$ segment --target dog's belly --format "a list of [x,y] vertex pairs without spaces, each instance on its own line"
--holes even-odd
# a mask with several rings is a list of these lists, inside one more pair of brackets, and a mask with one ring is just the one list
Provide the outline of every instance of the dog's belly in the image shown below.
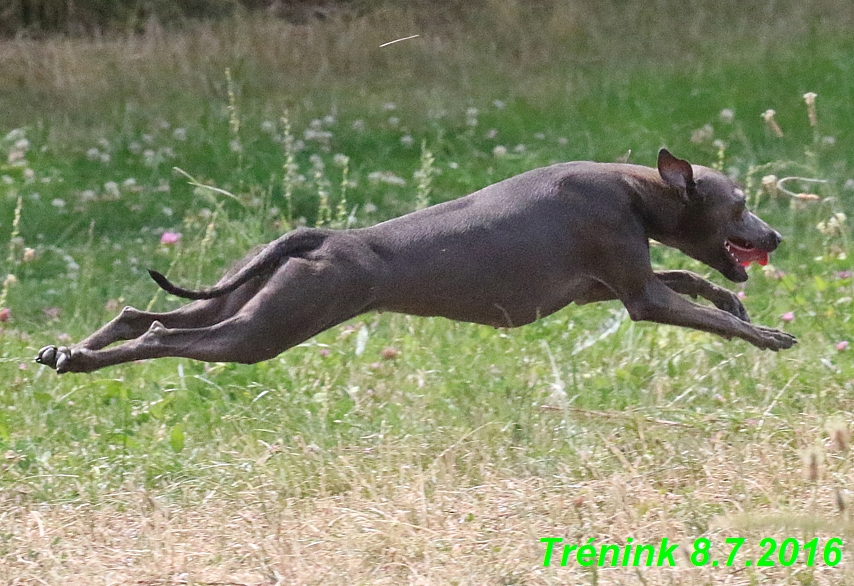
[[472,288],[462,287],[454,291],[444,287],[425,287],[417,297],[403,296],[386,300],[378,309],[422,316],[437,316],[459,321],[475,323],[499,327],[516,327],[528,324],[557,311],[577,299],[583,298],[587,290],[597,282],[593,278],[577,277],[561,281],[554,281],[534,283],[498,283],[489,294]]

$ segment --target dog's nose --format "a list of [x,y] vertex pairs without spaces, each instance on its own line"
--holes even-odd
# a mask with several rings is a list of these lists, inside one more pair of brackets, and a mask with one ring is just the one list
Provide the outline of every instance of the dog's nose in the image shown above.
[[782,235],[778,231],[773,231],[769,238],[769,243],[772,249],[776,249],[779,245],[783,239]]

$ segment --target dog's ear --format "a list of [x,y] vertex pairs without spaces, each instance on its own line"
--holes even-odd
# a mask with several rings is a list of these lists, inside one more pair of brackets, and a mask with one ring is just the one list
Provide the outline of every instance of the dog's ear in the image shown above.
[[686,161],[675,157],[663,147],[659,152],[657,166],[660,175],[667,185],[677,189],[682,197],[683,201],[688,202],[691,196],[695,195],[696,188],[693,177],[693,171],[691,165]]

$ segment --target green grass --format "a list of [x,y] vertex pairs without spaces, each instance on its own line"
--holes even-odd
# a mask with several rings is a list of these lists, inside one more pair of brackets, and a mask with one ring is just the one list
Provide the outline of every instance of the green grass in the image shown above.
[[[19,127],[30,146],[0,142],[0,154],[26,150],[23,163],[0,164],[0,233],[11,246],[2,270],[18,278],[6,297],[11,316],[0,337],[0,501],[25,515],[0,522],[0,560],[8,561],[8,578],[23,572],[73,572],[49,556],[58,551],[16,532],[32,511],[57,511],[56,527],[65,527],[60,507],[92,507],[110,517],[145,509],[128,494],[216,517],[205,504],[258,503],[271,528],[294,507],[306,524],[319,523],[329,497],[364,512],[390,502],[412,514],[405,522],[442,533],[441,495],[524,482],[554,508],[527,514],[537,531],[609,531],[605,507],[568,520],[575,496],[589,504],[621,483],[635,486],[623,505],[635,515],[610,540],[641,531],[648,511],[661,511],[680,526],[656,525],[657,536],[715,534],[714,516],[742,513],[820,514],[844,524],[847,517],[833,511],[833,492],[851,485],[851,465],[829,448],[828,419],[850,420],[854,405],[854,349],[837,351],[836,343],[854,340],[851,230],[854,135],[848,90],[854,85],[854,45],[843,27],[854,15],[848,4],[782,5],[779,19],[762,19],[764,8],[740,7],[717,23],[711,5],[700,5],[693,20],[659,1],[644,8],[586,4],[574,15],[556,7],[529,14],[521,4],[499,2],[458,22],[419,21],[419,11],[385,9],[358,20],[300,27],[250,20],[126,40],[4,41],[0,68],[0,135]],[[530,168],[568,159],[614,160],[632,148],[631,162],[651,165],[661,145],[697,164],[719,164],[746,185],[755,210],[786,237],[767,272],[754,265],[743,293],[753,321],[796,333],[800,344],[777,355],[694,331],[630,322],[617,303],[568,308],[522,329],[505,330],[392,314],[367,314],[264,363],[250,366],[167,359],[60,377],[29,362],[41,345],[80,339],[111,318],[123,304],[171,309],[180,301],[158,293],[144,269],[154,267],[191,286],[213,282],[244,251],[301,222],[315,223],[319,207],[311,157],[320,157],[334,217],[344,173],[333,156],[349,156],[347,202],[360,226],[414,210],[422,141],[436,159],[430,202],[446,201]],[[446,550],[399,536],[384,544],[355,541],[364,573],[385,563],[425,569]],[[485,581],[548,583],[571,574],[534,575],[541,551],[531,535],[531,548],[516,566],[500,553],[472,546],[469,560],[499,560]],[[822,201],[805,203],[764,193],[760,179],[771,173],[826,179],[825,185],[789,183],[790,189],[816,192]],[[293,181],[292,215],[284,197],[282,135],[284,109],[303,148],[294,157],[304,181]],[[283,571],[291,554],[268,550],[263,562],[225,555],[201,566]],[[711,272],[677,252],[656,246],[652,255],[659,266]],[[817,482],[800,476],[802,451],[819,446],[823,474]],[[839,233],[823,234],[815,226],[840,211],[850,218]],[[819,126],[810,128],[802,94],[816,91]],[[232,193],[233,197],[194,187],[172,167]],[[769,132],[759,114],[775,108],[784,137]],[[380,42],[421,30],[425,37],[378,50]],[[409,485],[425,503],[423,511],[395,491]],[[384,170],[406,180],[404,187],[369,178]],[[183,233],[174,248],[158,244],[164,229]],[[23,199],[18,238],[10,238],[17,198]],[[161,579],[155,566],[121,575]],[[225,68],[232,72],[235,110],[230,110]],[[692,142],[692,132],[712,124],[713,136]],[[356,353],[360,330],[368,333],[363,353]],[[464,537],[446,533],[448,552]],[[450,573],[435,580],[475,580]],[[381,357],[387,347],[400,351],[392,360]]]

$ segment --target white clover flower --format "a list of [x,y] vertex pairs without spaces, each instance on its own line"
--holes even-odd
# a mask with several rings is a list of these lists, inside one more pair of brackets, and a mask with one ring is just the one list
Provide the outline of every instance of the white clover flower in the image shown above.
[[20,128],[16,128],[11,131],[4,137],[4,141],[9,142],[14,142],[19,140],[25,138],[25,131]]
[[19,163],[25,160],[25,154],[21,151],[15,150],[11,150],[8,155],[7,160],[10,165],[12,164]]
[[84,203],[95,200],[97,197],[95,191],[90,189],[91,190],[85,190],[80,193],[79,196],[80,201]]
[[714,134],[714,129],[709,123],[700,128],[693,131],[690,139],[692,143],[699,144],[709,142],[713,138]]
[[163,206],[161,212],[165,215],[170,217],[174,214],[173,209],[167,206]]
[[519,144],[514,147],[514,152],[519,154],[527,152],[526,151],[526,146],[523,144]]
[[844,231],[845,225],[847,218],[845,214],[841,212],[838,212],[826,220],[818,223],[816,227],[818,231],[827,236],[832,236],[841,235]]
[[310,128],[305,130],[304,135],[305,140],[327,141],[332,138],[333,134],[328,131],[317,130]]
[[120,192],[119,187],[117,183],[113,181],[109,181],[104,184],[104,190],[106,194],[115,197],[120,197]]
[[134,187],[137,183],[136,179],[132,177],[128,177],[130,178],[125,179],[122,184],[125,188],[129,188]]
[[241,152],[243,149],[241,142],[239,139],[235,138],[229,142],[229,147],[232,152]]
[[491,129],[485,134],[485,138],[490,139],[494,139],[498,134],[498,130],[496,129]]
[[143,153],[144,163],[146,166],[153,167],[157,165],[160,161],[153,149],[146,149]]
[[370,202],[367,202],[363,207],[364,212],[369,214],[374,213],[378,210],[378,207],[374,204]]
[[506,156],[508,152],[507,148],[501,145],[498,145],[494,147],[492,152],[495,157],[502,157]]
[[540,132],[534,134],[534,138],[538,140],[543,140],[547,137],[546,136],[544,133]]
[[476,127],[478,124],[478,109],[474,107],[469,107],[466,111],[466,125],[472,127]]
[[322,129],[322,121],[319,119],[313,119],[310,123],[309,127],[313,130],[318,131]]
[[400,123],[400,118],[396,116],[393,116],[388,118],[388,124],[392,126],[396,126]]
[[111,158],[110,154],[105,152],[101,153],[100,154],[99,159],[102,164],[107,164],[110,162]]
[[500,110],[503,110],[506,106],[505,102],[497,99],[493,101],[494,108],[495,107]]
[[459,164],[457,162],[453,162],[453,161],[448,163],[448,167],[453,170],[455,170],[459,168]]
[[414,142],[414,138],[410,135],[406,134],[408,135],[405,135],[400,138],[400,142],[403,146],[410,147],[412,146]]
[[33,180],[35,176],[35,173],[33,169],[28,167],[24,169],[23,175],[26,180]]
[[59,209],[65,208],[66,204],[65,200],[60,198],[56,198],[51,201],[51,205]]
[[729,108],[726,108],[721,110],[719,114],[719,118],[722,122],[726,123],[730,123],[734,121],[735,114],[733,109]]
[[180,127],[175,128],[172,135],[175,140],[181,141],[185,141],[187,138],[187,132],[186,128]]
[[89,149],[88,149],[86,154],[87,158],[88,159],[92,161],[96,161],[100,159],[100,152],[97,148],[93,147]]
[[149,144],[153,143],[154,139],[153,135],[149,134],[143,134],[141,137],[143,142]]
[[338,167],[344,167],[348,165],[350,160],[348,156],[340,153],[333,156],[333,164]]
[[388,102],[386,103],[385,103],[381,106],[382,110],[387,111],[391,111],[396,110],[396,104],[392,102]]
[[99,146],[103,149],[109,149],[110,145],[109,141],[105,138],[101,138],[98,142]]
[[31,144],[29,140],[25,138],[22,138],[14,142],[14,148],[18,150],[26,152],[30,148]]
[[373,171],[368,176],[369,181],[380,182],[397,186],[406,186],[406,180],[396,175],[390,171]]
[[331,125],[335,124],[336,120],[335,116],[330,115],[326,115],[323,119],[324,124],[329,125]]
[[140,154],[142,151],[142,145],[138,142],[132,142],[127,147],[129,151],[133,154]]
[[352,129],[356,131],[360,132],[365,130],[365,123],[363,120],[360,119],[356,120],[352,123]]
[[[0,178],[4,184],[9,185],[13,184],[14,180],[11,176],[3,174]],[[851,182],[854,183],[854,181]]]
[[836,142],[836,141],[835,137],[831,136],[825,136],[821,138],[821,143],[823,146],[830,147],[835,146]]
[[568,139],[565,137],[558,137],[557,142],[559,145],[564,146],[568,144]]

